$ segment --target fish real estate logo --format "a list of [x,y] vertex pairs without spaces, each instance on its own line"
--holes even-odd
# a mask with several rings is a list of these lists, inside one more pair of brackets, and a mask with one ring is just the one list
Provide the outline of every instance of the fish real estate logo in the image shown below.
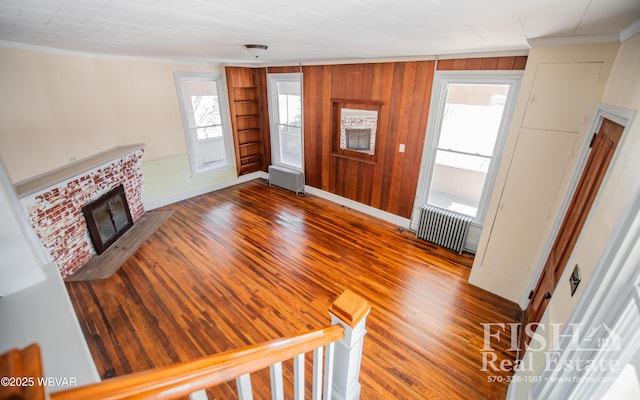
[[[500,374],[493,377],[501,377],[492,381],[512,380],[509,378],[505,379],[505,373],[514,373],[518,371],[538,372],[573,371],[620,371],[623,367],[622,363],[613,356],[621,349],[621,337],[605,323],[591,329],[587,329],[581,324],[552,324],[530,323],[524,326],[519,323],[481,323],[483,330],[483,346],[480,350],[482,357],[481,371]],[[539,360],[534,367],[532,357],[515,359],[519,351],[518,334],[522,328],[523,335],[530,339],[526,350],[540,352],[544,360],[543,370]],[[561,342],[564,350],[572,350],[574,355],[569,359],[562,359],[560,345]],[[603,352],[611,351],[611,357],[601,356],[593,359],[594,351]],[[506,357],[504,350],[499,351],[495,348],[499,343],[499,348],[514,353],[514,357]]]

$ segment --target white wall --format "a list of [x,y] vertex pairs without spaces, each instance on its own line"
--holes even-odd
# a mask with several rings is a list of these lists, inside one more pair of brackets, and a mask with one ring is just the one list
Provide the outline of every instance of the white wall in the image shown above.
[[[574,250],[567,265],[579,264],[582,272],[582,281],[574,296],[571,296],[568,281],[569,267],[565,272],[547,307],[543,322],[561,324],[567,322],[580,301],[591,301],[583,296],[585,289],[589,283],[616,229],[620,224],[624,214],[634,200],[640,196],[640,181],[638,171],[640,171],[640,118],[637,114],[640,109],[640,45],[640,34],[636,34],[621,45],[602,96],[602,103],[637,112],[635,118],[627,128],[617,149],[609,169]],[[522,378],[521,383],[512,383],[513,398],[527,398],[531,385],[526,383],[526,376],[538,375],[543,363],[532,363],[539,368],[521,373]],[[525,365],[529,365],[530,360],[544,359],[542,352],[528,351],[523,361]],[[552,338],[547,335],[543,338],[549,343],[553,343]],[[609,293],[613,300],[619,293]]]
[[539,268],[539,260],[543,257],[581,152],[590,136],[589,129],[595,108],[600,100],[619,45],[605,44],[535,47],[531,49],[505,147],[471,273],[469,282],[522,305]]
[[41,268],[44,262],[37,257],[37,250],[32,247],[34,245],[28,235],[34,233],[26,231],[28,223],[13,189],[0,158],[0,221],[3,221],[0,225],[0,297],[6,296],[43,281],[45,276]]
[[163,202],[167,196],[185,192],[201,191],[218,183],[235,177],[235,171],[230,170],[192,179],[190,165],[181,161],[188,158],[187,148],[173,72],[178,71],[207,72],[224,72],[221,66],[96,57],[82,54],[57,53],[0,47],[0,154],[4,159],[9,177],[15,183],[65,165],[118,145],[145,143],[143,166],[145,173],[144,204],[155,204]]
[[85,57],[73,57],[24,51],[13,49],[0,49],[0,146],[0,151],[11,179],[14,183],[68,163],[73,159],[79,159],[116,145],[114,133],[118,128],[113,99],[108,93],[108,86],[104,80],[99,79],[93,60]]
[[[583,284],[588,282],[607,244],[626,209],[640,191],[640,118],[638,114],[621,139],[607,174],[572,255],[567,264],[572,265],[579,264],[582,271]],[[637,34],[622,44],[602,99],[603,103],[638,112],[640,108],[640,51],[640,34]],[[570,297],[569,284],[559,286],[550,305],[552,309],[552,321],[565,321],[575,306],[581,299],[582,292],[579,288],[574,297]]]

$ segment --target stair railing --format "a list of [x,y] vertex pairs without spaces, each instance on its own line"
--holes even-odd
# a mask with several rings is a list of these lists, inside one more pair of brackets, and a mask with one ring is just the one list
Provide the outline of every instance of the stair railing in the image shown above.
[[[187,396],[192,400],[207,399],[206,389],[235,379],[239,398],[243,400],[253,400],[251,373],[269,367],[272,400],[284,400],[282,361],[294,359],[294,399],[300,400],[305,398],[305,386],[304,367],[305,353],[313,351],[312,399],[317,400],[323,399],[354,400],[359,399],[361,388],[359,378],[366,319],[371,307],[365,300],[346,289],[329,308],[333,325],[294,336],[275,340],[176,364],[109,379],[101,382],[50,394],[50,400],[119,399],[171,399]],[[45,398],[44,390],[31,390],[22,394],[25,400],[40,400]],[[33,360],[33,350],[28,347],[30,356]],[[9,376],[17,371],[4,371]],[[21,374],[27,369],[21,369]]]

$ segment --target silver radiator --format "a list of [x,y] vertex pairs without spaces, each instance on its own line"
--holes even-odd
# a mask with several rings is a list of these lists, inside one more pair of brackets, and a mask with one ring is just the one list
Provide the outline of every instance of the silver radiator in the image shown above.
[[304,193],[305,180],[302,172],[275,165],[271,165],[268,167],[269,175],[269,184],[281,187],[292,191],[297,194]]
[[471,219],[470,217],[459,214],[455,212],[428,205],[421,207],[421,213],[417,230],[415,235],[419,238],[450,249],[462,253]]

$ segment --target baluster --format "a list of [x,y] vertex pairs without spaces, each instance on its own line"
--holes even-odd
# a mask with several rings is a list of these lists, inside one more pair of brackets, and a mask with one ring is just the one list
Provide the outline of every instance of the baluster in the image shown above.
[[250,374],[246,374],[236,378],[236,380],[238,395],[240,400],[253,400],[252,391],[252,386],[251,381]]
[[313,372],[312,395],[312,400],[322,400],[322,380],[323,358],[323,345],[314,350],[313,355]]
[[327,350],[325,356],[325,362],[324,385],[324,400],[331,400],[332,396],[334,369],[334,358],[335,341],[334,343],[330,343],[326,346]]
[[208,400],[208,397],[205,389],[202,389],[189,394],[189,400]]
[[272,400],[284,400],[283,378],[282,367],[282,362],[278,362],[270,366],[270,378],[271,384]]
[[303,353],[294,358],[294,400],[305,400],[305,367],[304,363],[305,359],[305,354]]

